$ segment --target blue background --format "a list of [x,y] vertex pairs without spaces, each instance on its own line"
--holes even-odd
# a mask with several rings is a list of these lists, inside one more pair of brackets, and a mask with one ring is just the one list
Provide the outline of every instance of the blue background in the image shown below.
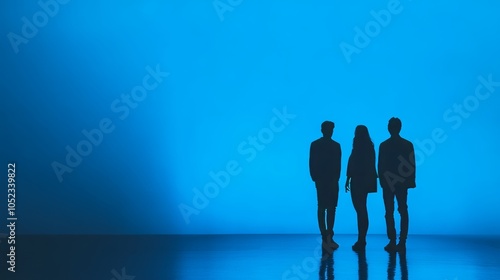
[[[308,172],[309,143],[320,136],[320,123],[328,119],[337,123],[333,138],[341,144],[343,152],[342,186],[355,127],[359,124],[367,125],[376,146],[388,137],[387,120],[395,115],[403,121],[402,135],[413,142],[418,152],[417,187],[409,193],[410,234],[500,234],[498,161],[500,136],[498,132],[500,87],[484,100],[474,104],[472,99],[481,75],[500,82],[500,31],[499,2],[482,0],[471,3],[451,1],[426,2],[401,0],[398,13],[347,61],[340,47],[342,42],[355,46],[356,27],[363,29],[375,18],[370,12],[386,9],[390,0],[357,1],[235,1],[229,10],[218,13],[212,1],[82,1],[72,0],[60,7],[26,44],[19,44],[17,54],[8,37],[11,32],[22,36],[23,16],[33,23],[33,15],[43,8],[35,1],[3,1],[1,5],[1,127],[2,190],[6,198],[6,171],[8,162],[16,162],[18,233],[175,233],[317,233],[315,189]],[[65,173],[60,183],[52,166],[54,162],[66,164],[67,146],[74,148],[86,139],[81,130],[99,129],[99,122],[107,117],[114,127],[70,173]],[[193,207],[194,189],[201,190],[213,180],[209,173],[224,170],[230,161],[237,161],[240,173],[230,177],[230,182],[185,222],[179,205]],[[112,104],[141,84],[148,72],[146,66],[170,73],[126,117],[112,109]],[[274,109],[281,111],[285,108],[294,118],[251,158],[237,148],[267,128],[275,116]],[[348,195],[341,190],[336,223],[336,233],[356,233],[355,213]],[[381,189],[369,197],[370,233],[386,233]],[[453,104],[477,105],[466,117],[454,112]],[[435,129],[443,130],[442,143],[428,144]],[[1,199],[0,219],[6,221],[6,199]]]

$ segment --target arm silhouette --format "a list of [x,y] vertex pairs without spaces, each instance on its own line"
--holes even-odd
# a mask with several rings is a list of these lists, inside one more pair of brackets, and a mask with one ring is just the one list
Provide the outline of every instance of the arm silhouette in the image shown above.
[[310,149],[309,162],[309,168],[311,179],[314,181],[316,181],[317,175],[316,177],[317,167],[317,161],[315,151],[314,143],[311,143]]

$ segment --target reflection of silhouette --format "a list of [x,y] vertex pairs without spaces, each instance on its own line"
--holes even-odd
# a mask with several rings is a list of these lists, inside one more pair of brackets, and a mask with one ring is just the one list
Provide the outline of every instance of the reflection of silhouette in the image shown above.
[[358,125],[355,130],[355,134],[353,142],[353,148],[348,163],[346,184],[345,186],[346,192],[350,190],[353,204],[357,215],[358,235],[358,240],[351,248],[356,251],[364,250],[366,245],[366,239],[369,223],[367,207],[367,197],[369,193],[377,191],[377,174],[375,166],[375,152],[373,143],[371,140],[367,127],[363,125]]
[[[315,184],[317,192],[318,208],[318,224],[324,243],[333,249],[338,249],[338,244],[333,241],[334,230],[335,212],[338,200],[338,194],[339,190],[338,181],[340,176],[341,154],[341,148],[339,143],[331,139],[334,128],[334,123],[329,121],[324,121],[321,126],[322,137],[312,142],[310,148],[309,168],[311,177]],[[327,221],[325,225],[325,217]]]
[[387,279],[390,280],[394,280],[395,278],[396,260],[396,252],[391,252],[393,251],[389,252],[389,259],[387,271]]
[[358,276],[359,280],[367,280],[368,278],[368,264],[367,264],[365,251],[359,251],[358,253],[357,251],[358,261]]
[[[387,271],[387,279],[390,280],[394,280],[395,278],[396,266],[396,252],[389,252],[389,259]],[[408,280],[408,271],[406,259],[406,252],[400,252],[399,255],[400,268],[401,276],[401,280]]]
[[404,280],[408,280],[408,270],[406,258],[406,251],[401,251],[403,252],[399,252],[400,267],[401,273],[401,279]]
[[334,254],[330,255],[325,259],[321,261],[319,272],[319,279],[322,280],[333,280],[334,278],[334,262],[333,255]]
[[[378,171],[379,171],[380,183],[383,189],[383,196],[386,214],[385,212],[387,235],[390,241],[384,249],[388,251],[405,250],[408,231],[408,224],[409,222],[407,200],[408,188],[413,188],[416,186],[415,179],[415,157],[413,144],[399,135],[402,126],[401,121],[397,118],[390,118],[388,127],[391,137],[380,144],[379,152]],[[396,198],[401,219],[400,240],[396,247],[396,233],[394,217],[394,198]]]

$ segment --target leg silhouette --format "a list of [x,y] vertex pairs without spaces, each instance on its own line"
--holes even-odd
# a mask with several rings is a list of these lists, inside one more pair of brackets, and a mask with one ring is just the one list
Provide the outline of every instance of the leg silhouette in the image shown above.
[[[318,213],[318,223],[324,244],[324,253],[329,253],[333,250],[335,250],[340,246],[333,240],[334,230],[335,214],[338,200],[338,184],[334,183],[330,183],[322,184],[317,183]],[[331,250],[327,250],[326,251],[327,247],[333,249]]]
[[325,213],[326,209],[319,206],[318,207],[318,223],[320,231],[321,234],[323,238],[327,235],[326,225],[325,220]]
[[393,191],[388,188],[383,188],[383,196],[385,208],[385,217],[386,223],[387,235],[389,239],[389,244],[383,248],[387,251],[396,251],[396,233],[394,215],[394,199],[395,195]]
[[398,203],[398,213],[399,211],[401,217],[400,232],[400,239],[399,243],[397,247],[398,251],[407,249],[406,248],[406,241],[408,233],[409,219],[407,201],[407,196],[408,192],[406,188],[402,189],[398,189],[396,192],[396,199]]
[[327,233],[332,239],[334,234],[333,228],[335,220],[335,214],[336,210],[335,207],[331,207],[327,209]]
[[358,242],[362,243],[366,243],[366,237],[368,229],[369,224],[367,206],[367,199],[368,193],[352,190],[351,195],[352,201],[357,215],[358,235]]

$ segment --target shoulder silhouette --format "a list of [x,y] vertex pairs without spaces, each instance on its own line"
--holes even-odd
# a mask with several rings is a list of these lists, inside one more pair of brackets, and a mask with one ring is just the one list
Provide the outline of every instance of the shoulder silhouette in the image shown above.
[[318,182],[334,182],[338,181],[340,177],[341,161],[341,148],[339,143],[331,139],[333,132],[333,123],[325,122],[322,126],[323,137],[316,140],[311,143],[310,152],[310,161],[309,159],[310,174],[313,181]]
[[414,148],[412,143],[399,135],[401,128],[401,124],[399,119],[393,118],[394,120],[389,126],[390,138],[381,143],[379,149],[379,157],[378,168],[381,186],[389,188],[395,188],[402,187],[413,188],[416,186],[415,179],[416,174]]

